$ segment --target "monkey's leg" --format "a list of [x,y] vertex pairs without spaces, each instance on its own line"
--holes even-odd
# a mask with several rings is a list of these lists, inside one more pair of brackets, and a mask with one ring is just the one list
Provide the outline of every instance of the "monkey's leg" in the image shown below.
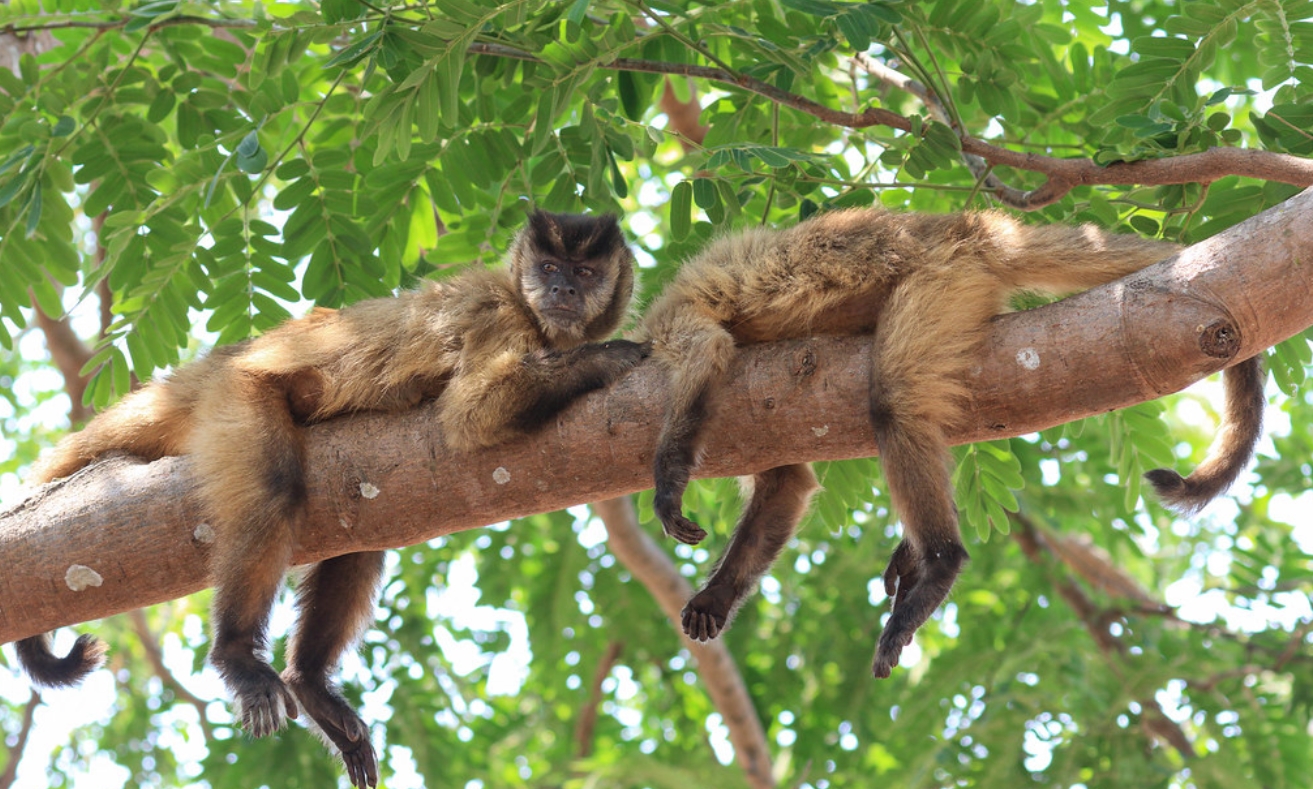
[[902,648],[911,643],[913,636],[947,597],[968,555],[960,537],[946,452],[937,430],[923,431],[911,426],[877,422],[876,433],[881,459],[893,501],[904,527],[904,539],[897,548],[884,574],[885,589],[893,603],[893,612],[879,640],[873,666],[874,676],[881,678],[890,676],[893,667],[897,666]]
[[811,496],[819,486],[809,464],[797,464],[770,469],[752,477],[752,495],[731,538],[731,543],[706,585],[688,603],[682,611],[682,625],[687,637],[704,642],[715,638],[726,628],[745,597],[755,590],[761,577],[774,563],[805,513]]
[[215,380],[197,412],[197,422],[189,450],[208,517],[215,532],[212,566],[214,586],[211,659],[226,683],[244,727],[254,736],[264,736],[280,729],[286,716],[297,717],[295,697],[261,655],[267,647],[267,621],[291,557],[295,526],[302,513],[306,497],[300,432],[288,411],[286,394],[274,380],[231,370]]
[[958,418],[965,371],[998,304],[1001,287],[997,279],[968,264],[946,270],[932,269],[908,278],[893,292],[877,329],[872,366],[870,414],[890,495],[904,528],[904,537],[884,574],[885,588],[893,603],[893,612],[878,643],[872,670],[876,677],[888,677],[902,650],[948,594],[968,555],[960,536],[949,467],[949,454],[942,430]]
[[378,776],[376,756],[369,739],[369,728],[329,681],[329,674],[335,670],[343,653],[352,647],[371,621],[384,557],[384,552],[364,552],[335,557],[317,564],[299,584],[297,598],[299,619],[287,651],[287,667],[281,676],[324,737],[334,745],[341,755],[352,785],[359,788],[377,786]]
[[654,457],[654,509],[667,535],[687,544],[697,544],[706,537],[706,531],[682,514],[682,500],[701,448],[703,426],[708,414],[713,388],[724,376],[734,353],[734,338],[715,319],[697,313],[694,305],[688,304],[681,310],[672,310],[657,326],[648,326],[653,335],[654,354],[669,370],[670,394]]

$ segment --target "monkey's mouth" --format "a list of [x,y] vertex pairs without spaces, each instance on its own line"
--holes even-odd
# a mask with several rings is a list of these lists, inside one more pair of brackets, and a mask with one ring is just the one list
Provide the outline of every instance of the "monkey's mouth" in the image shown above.
[[556,321],[573,322],[577,320],[580,311],[572,307],[563,305],[554,305],[543,310],[544,315]]

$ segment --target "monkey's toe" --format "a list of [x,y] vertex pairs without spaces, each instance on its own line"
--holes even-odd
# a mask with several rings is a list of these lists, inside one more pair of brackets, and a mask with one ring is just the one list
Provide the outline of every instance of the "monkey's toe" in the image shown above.
[[341,755],[350,783],[358,789],[366,789],[366,787],[376,787],[378,783],[378,775],[376,755],[367,737],[363,737],[351,751],[343,750]]
[[286,719],[297,717],[298,711],[294,698],[281,682],[264,684],[260,687],[249,689],[235,696],[235,701],[243,727],[254,737],[264,737],[279,731],[283,726]]
[[690,639],[701,642],[707,642],[717,637],[723,629],[725,618],[710,612],[696,610],[687,605],[681,615],[683,630]]
[[886,629],[879,640],[872,668],[872,672],[875,678],[881,679],[890,677],[893,669],[899,665],[901,652],[903,648],[912,642],[912,633],[900,637],[890,629]]
[[905,600],[907,596],[919,583],[921,574],[921,564],[910,543],[903,540],[897,547],[883,574],[883,579],[885,591],[895,609]]

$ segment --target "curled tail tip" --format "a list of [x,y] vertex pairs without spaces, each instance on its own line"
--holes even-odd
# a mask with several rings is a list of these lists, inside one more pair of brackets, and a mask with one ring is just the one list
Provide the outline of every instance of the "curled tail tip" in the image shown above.
[[1183,477],[1175,471],[1170,469],[1161,468],[1148,471],[1144,476],[1153,486],[1156,494],[1164,505],[1185,516],[1195,515],[1230,485],[1227,480],[1208,479],[1198,480],[1194,474],[1189,477]]
[[49,633],[18,641],[16,647],[20,662],[28,675],[36,684],[50,688],[70,687],[78,684],[89,674],[104,664],[106,644],[90,635],[80,635],[66,656],[58,657],[51,651]]

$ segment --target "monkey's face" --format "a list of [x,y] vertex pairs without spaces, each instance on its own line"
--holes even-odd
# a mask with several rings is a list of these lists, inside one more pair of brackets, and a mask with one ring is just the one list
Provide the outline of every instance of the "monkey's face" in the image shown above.
[[555,347],[568,347],[607,336],[614,331],[626,311],[632,290],[632,256],[614,216],[561,215],[535,212],[511,249],[510,263],[520,291],[543,331]]

